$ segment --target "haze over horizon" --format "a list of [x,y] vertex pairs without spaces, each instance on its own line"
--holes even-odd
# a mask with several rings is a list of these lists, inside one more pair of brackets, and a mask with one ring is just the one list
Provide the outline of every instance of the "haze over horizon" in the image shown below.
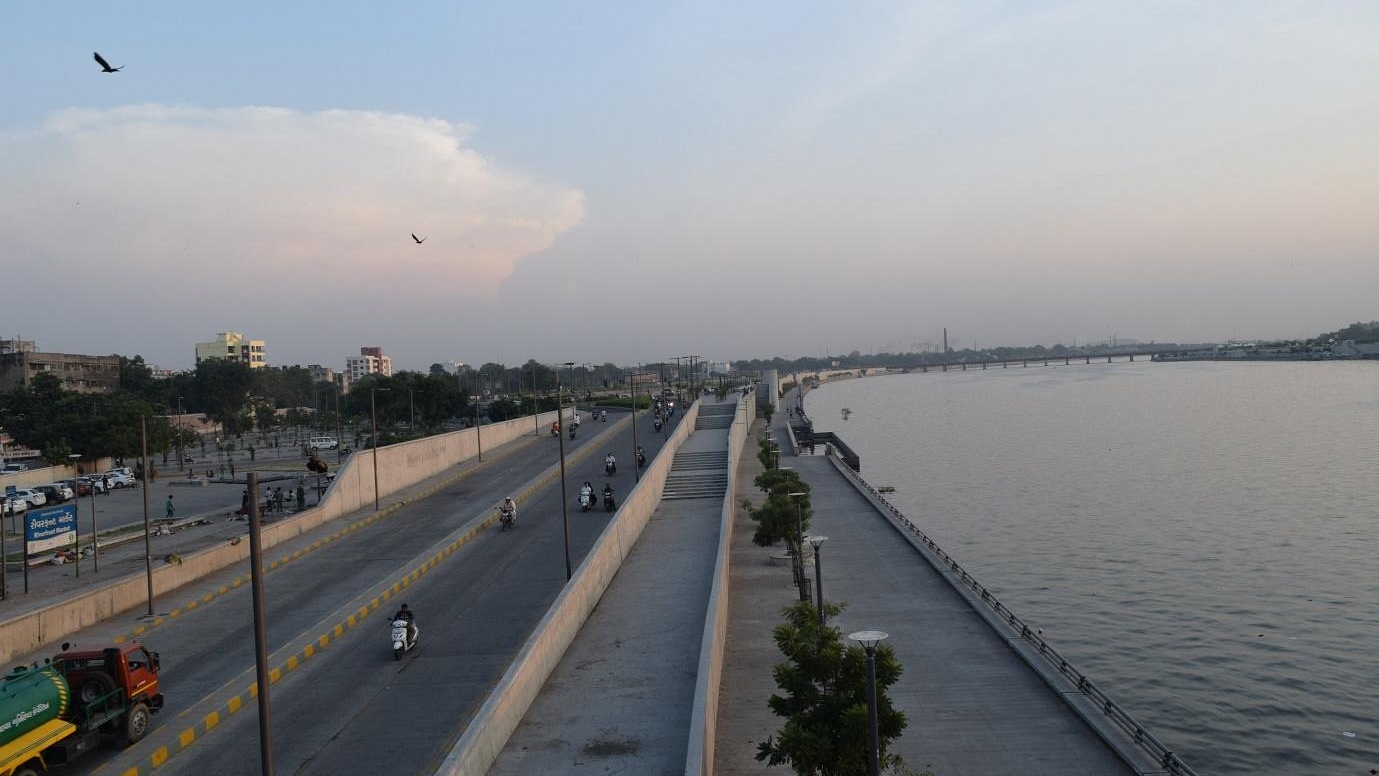
[[[192,366],[195,344],[230,329],[267,341],[269,363],[340,365],[362,345],[382,346],[399,369],[424,369],[433,362],[647,362],[689,352],[714,360],[919,349],[947,328],[959,347],[1125,340],[1190,342],[1307,337],[1379,316],[1379,88],[1379,5],[1341,1],[1224,3],[1011,2],[542,4],[463,7],[448,2],[171,5],[136,0],[118,5],[11,4],[0,10],[0,93],[9,108],[0,123],[0,255],[8,279],[0,336],[35,340],[43,350],[134,355],[171,370]],[[102,74],[92,50],[123,71]]]

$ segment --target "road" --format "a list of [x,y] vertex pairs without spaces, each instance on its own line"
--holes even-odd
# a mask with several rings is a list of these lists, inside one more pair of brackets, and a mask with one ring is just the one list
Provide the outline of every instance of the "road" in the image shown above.
[[[272,695],[276,770],[283,773],[314,774],[372,771],[400,774],[424,773],[439,762],[566,582],[559,479],[522,500],[517,528],[504,533],[491,526],[416,577],[403,592],[339,635],[275,685]],[[475,519],[490,516],[495,504],[559,461],[555,439],[528,437],[485,455],[487,464],[428,498],[411,503],[272,572],[265,583],[269,652],[284,651],[269,663],[286,661],[288,644],[314,643],[319,631],[357,611],[356,596],[389,577],[422,566],[440,540]],[[258,773],[257,716],[251,704],[178,753],[177,736],[252,682],[253,642],[250,596],[246,585],[227,592],[142,636],[143,641],[162,655],[164,691],[169,699],[148,740],[116,756],[105,753],[73,771],[86,774],[108,759],[102,771],[118,773],[143,760],[158,746],[172,745],[174,771],[209,776]],[[623,496],[633,488],[631,429],[615,428],[626,413],[610,412],[609,423],[584,424],[576,442],[566,441],[570,544],[576,566],[610,519],[602,510],[581,515],[573,497],[579,482],[590,479],[600,491],[606,480]],[[404,600],[416,611],[422,636],[419,647],[397,662],[390,651],[388,613]],[[74,635],[73,643],[99,644],[133,628],[137,620],[126,617]],[[639,414],[639,441],[651,457],[659,451],[662,436],[650,434],[651,419]],[[623,464],[612,478],[603,477],[602,456],[612,449]],[[245,571],[236,568],[203,583],[208,590]],[[292,552],[288,546],[268,559]]]

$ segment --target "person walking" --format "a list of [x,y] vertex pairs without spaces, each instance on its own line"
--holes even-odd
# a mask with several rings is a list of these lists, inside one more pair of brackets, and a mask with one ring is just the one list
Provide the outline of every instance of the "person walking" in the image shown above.
[[175,508],[172,494],[169,494],[165,503],[166,518],[171,519],[175,517]]

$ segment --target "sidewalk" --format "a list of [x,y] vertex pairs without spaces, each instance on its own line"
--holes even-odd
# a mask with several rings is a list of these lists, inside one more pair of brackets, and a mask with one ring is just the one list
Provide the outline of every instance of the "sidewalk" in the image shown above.
[[[951,586],[909,545],[823,456],[792,456],[783,444],[782,464],[793,468],[811,485],[812,532],[830,537],[820,553],[825,599],[848,605],[833,623],[845,633],[866,629],[885,630],[905,672],[890,690],[893,703],[908,716],[909,726],[892,747],[912,768],[945,776],[1135,774],[997,635]],[[767,706],[767,699],[777,691],[771,668],[783,659],[772,638],[772,629],[781,622],[780,610],[798,600],[789,567],[769,565],[767,549],[752,545],[753,521],[740,511],[734,526],[728,637],[719,713],[715,773],[719,776],[775,772],[753,758],[759,742],[779,731],[783,723]],[[763,468],[755,458],[755,433],[738,469],[738,497],[761,503],[751,481]],[[772,425],[779,443],[784,437],[782,412]]]

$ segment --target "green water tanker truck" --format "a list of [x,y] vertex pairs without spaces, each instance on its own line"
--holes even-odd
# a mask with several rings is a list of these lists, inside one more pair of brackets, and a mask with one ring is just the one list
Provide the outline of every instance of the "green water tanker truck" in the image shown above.
[[67,649],[43,665],[19,666],[0,679],[0,776],[37,776],[55,767],[69,765],[107,740],[125,747],[143,738],[149,731],[151,713],[162,708],[164,702],[158,685],[159,656],[140,644],[132,643],[92,650]]

